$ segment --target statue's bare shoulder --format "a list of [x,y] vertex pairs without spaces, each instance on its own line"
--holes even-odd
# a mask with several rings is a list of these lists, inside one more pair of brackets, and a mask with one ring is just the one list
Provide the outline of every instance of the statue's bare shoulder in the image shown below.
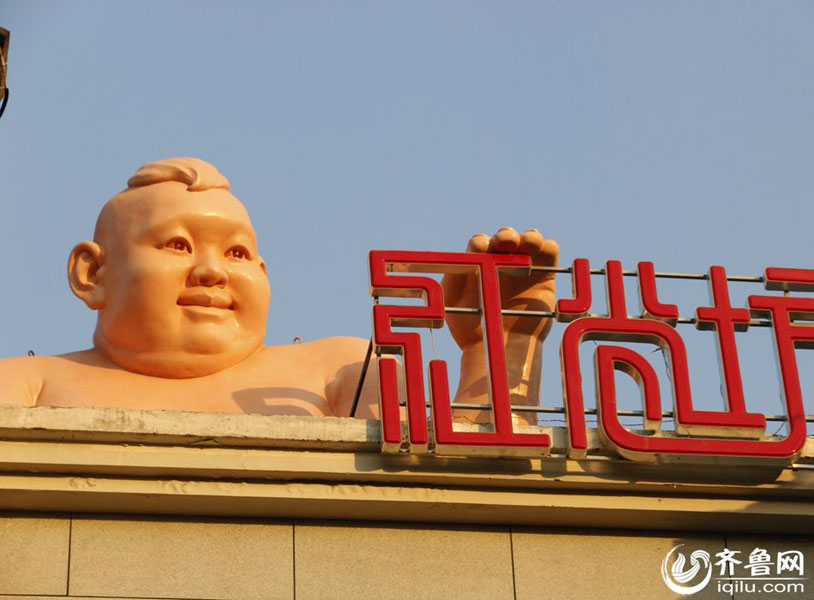
[[[156,378],[122,370],[95,348],[56,356],[18,357],[0,360],[0,403],[25,406],[113,406],[117,407],[182,410],[194,405],[208,412],[239,412],[263,414],[298,414],[318,416],[349,416],[369,341],[351,337],[333,337],[300,344],[262,347],[251,357],[227,370],[201,378],[166,380],[160,388],[156,388]],[[377,415],[376,379],[378,370],[370,367],[360,398],[358,416],[371,418]],[[139,399],[137,404],[130,402],[131,396]]]
[[0,404],[30,406],[34,406],[43,389],[44,375],[47,370],[46,364],[51,357],[24,356],[0,359]]

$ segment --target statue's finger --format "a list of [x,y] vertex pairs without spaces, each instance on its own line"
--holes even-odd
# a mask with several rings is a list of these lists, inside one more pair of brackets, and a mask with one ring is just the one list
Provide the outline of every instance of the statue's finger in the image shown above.
[[558,266],[559,260],[559,245],[554,239],[544,239],[539,252],[534,258],[533,263],[544,266]]
[[480,233],[474,235],[471,237],[467,246],[467,252],[472,252],[485,253],[489,249],[490,237],[485,234]]
[[538,254],[542,251],[544,243],[544,239],[541,233],[536,229],[529,229],[522,233],[520,237],[520,241],[519,250],[523,253],[533,256]]
[[512,253],[517,252],[520,242],[520,235],[517,231],[510,227],[503,227],[492,237],[489,249],[494,252],[501,253]]

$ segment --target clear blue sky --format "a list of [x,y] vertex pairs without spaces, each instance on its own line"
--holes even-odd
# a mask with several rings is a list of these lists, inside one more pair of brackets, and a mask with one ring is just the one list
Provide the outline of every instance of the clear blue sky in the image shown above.
[[[471,234],[509,226],[538,228],[561,243],[565,263],[581,255],[598,264],[615,257],[632,269],[638,260],[652,260],[662,270],[701,271],[720,263],[736,274],[760,274],[765,266],[813,267],[814,167],[814,4],[807,2],[698,1],[694,2],[49,2],[0,0],[0,25],[12,31],[9,76],[12,98],[0,125],[0,246],[6,259],[0,301],[0,356],[59,353],[89,346],[95,316],[70,294],[64,272],[72,244],[91,237],[97,211],[141,163],[166,156],[197,155],[216,164],[248,207],[270,266],[273,295],[267,343],[342,334],[369,336],[370,314],[365,257],[370,248],[462,250]],[[750,391],[757,406],[775,411],[773,356],[769,346],[744,356],[745,370],[761,376]],[[700,395],[717,395],[711,336],[690,330],[707,350],[694,354]],[[546,356],[551,405],[559,402],[556,351]],[[814,352],[799,352],[802,369],[814,373]],[[701,286],[697,300],[681,305],[685,316],[706,298]],[[814,376],[808,378],[808,412],[814,412]]]

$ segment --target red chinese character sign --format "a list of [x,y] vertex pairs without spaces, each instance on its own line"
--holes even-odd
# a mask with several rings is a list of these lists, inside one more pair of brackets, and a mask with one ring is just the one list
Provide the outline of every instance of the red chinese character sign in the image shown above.
[[[728,456],[791,460],[800,453],[806,439],[806,424],[795,348],[814,348],[814,327],[799,322],[814,319],[814,298],[767,295],[748,296],[748,308],[732,307],[724,267],[712,266],[707,274],[712,305],[697,308],[694,321],[697,329],[715,332],[725,404],[724,411],[698,410],[693,404],[686,346],[676,327],[679,320],[678,306],[660,300],[653,263],[641,261],[636,272],[642,317],[629,317],[626,306],[621,263],[609,260],[605,266],[608,315],[592,315],[591,269],[586,259],[576,259],[571,269],[573,297],[558,300],[554,317],[567,324],[561,340],[560,357],[570,457],[583,458],[589,449],[583,394],[583,371],[591,368],[581,364],[579,349],[584,341],[598,342],[594,355],[599,432],[603,440],[624,456],[636,460],[652,460],[661,455]],[[378,304],[373,308],[374,342],[379,353],[403,355],[404,388],[401,394],[396,359],[380,358],[379,369],[383,451],[396,452],[407,446],[412,453],[428,452],[429,441],[420,335],[415,332],[394,332],[392,327],[443,327],[445,307],[441,285],[431,277],[393,275],[399,273],[477,273],[480,291],[484,344],[492,422],[490,431],[458,431],[453,427],[446,361],[429,361],[431,430],[436,454],[467,454],[531,456],[548,454],[552,443],[548,435],[514,431],[507,378],[498,274],[527,278],[531,268],[528,255],[372,251],[369,258],[372,295],[424,298],[425,306]],[[768,319],[772,326],[788,428],[785,437],[767,436],[765,416],[746,409],[735,333],[748,331],[752,317]],[[675,423],[675,431],[661,431],[663,409],[658,376],[643,354],[612,342],[650,343],[663,351],[668,362]],[[633,431],[623,426],[618,418],[615,371],[628,374],[638,383],[643,401],[644,431]],[[768,268],[763,279],[766,290],[814,291],[814,270]],[[406,434],[403,440],[400,395],[406,405]]]
[[[528,275],[529,256],[490,254],[455,253],[392,252],[371,251],[370,256],[370,273],[372,292],[376,296],[420,297],[426,300],[426,306],[375,305],[373,310],[374,342],[382,352],[403,354],[404,365],[409,446],[412,452],[423,452],[427,450],[428,437],[423,384],[424,377],[419,334],[415,333],[395,333],[391,326],[443,327],[445,310],[441,285],[432,278],[388,275],[388,271],[416,271],[428,273],[449,273],[475,270],[479,278],[489,382],[489,393],[492,409],[494,432],[469,432],[453,431],[446,363],[440,360],[429,361],[429,376],[434,438],[436,453],[500,453],[507,450],[512,454],[546,454],[551,445],[548,435],[515,433],[513,429],[505,360],[497,267],[510,267],[522,275]],[[381,412],[383,444],[384,451],[398,450],[402,443],[396,361],[390,357],[379,360]]]

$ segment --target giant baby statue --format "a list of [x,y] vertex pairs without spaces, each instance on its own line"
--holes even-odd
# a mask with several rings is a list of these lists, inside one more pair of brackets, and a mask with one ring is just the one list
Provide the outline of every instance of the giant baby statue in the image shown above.
[[[21,357],[0,360],[0,404],[73,407],[84,406],[210,412],[349,416],[368,341],[360,338],[339,337],[292,345],[263,346],[270,295],[265,262],[258,254],[256,235],[243,204],[229,192],[229,181],[207,162],[192,158],[173,158],[145,164],[129,179],[127,189],[110,199],[99,214],[93,240],[77,244],[69,256],[68,275],[72,291],[98,314],[92,349],[55,356]],[[504,323],[512,403],[537,403],[541,350],[550,323],[536,319],[506,317]],[[457,402],[485,403],[488,397],[480,318],[476,315],[449,315],[448,324],[463,353]],[[475,235],[468,244],[470,252],[516,252],[530,254],[535,264],[555,265],[558,246],[533,229],[521,234],[506,227],[493,236]],[[551,310],[554,299],[554,274],[540,274],[525,278],[509,277],[501,282],[503,307]],[[448,275],[442,282],[447,306],[479,306],[476,276]],[[369,369],[356,417],[377,418],[377,368]],[[488,420],[488,415],[474,414],[471,420]]]

